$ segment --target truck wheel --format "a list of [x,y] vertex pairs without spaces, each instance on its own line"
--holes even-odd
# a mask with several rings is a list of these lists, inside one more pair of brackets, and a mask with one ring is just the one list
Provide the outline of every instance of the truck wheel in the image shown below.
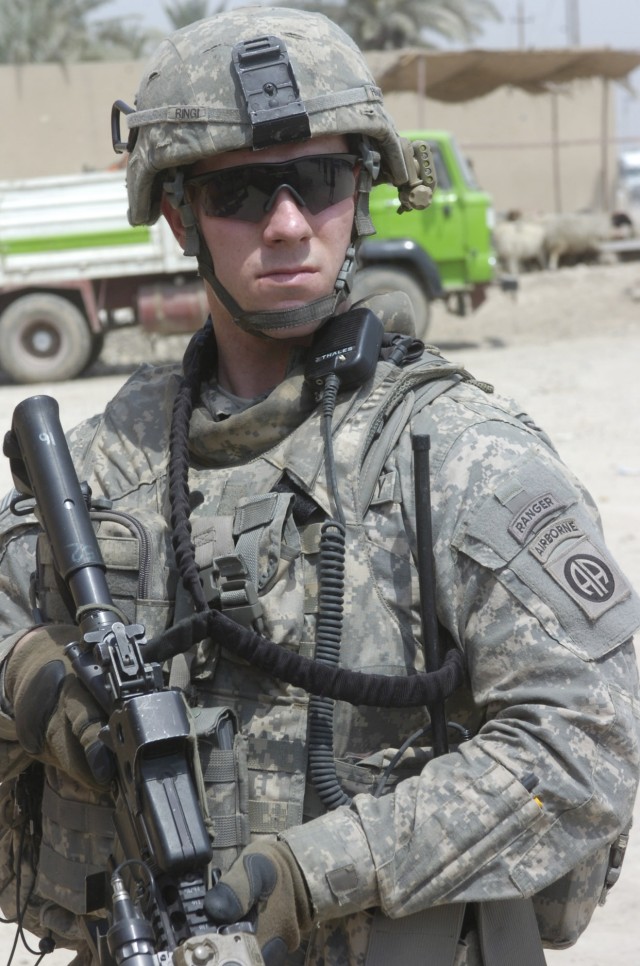
[[0,316],[0,365],[17,383],[31,383],[45,381],[60,381],[72,378],[82,372],[92,358],[94,346],[94,336],[84,315],[71,301],[58,295],[47,293],[35,293],[20,297],[11,303]]
[[104,331],[98,332],[91,331],[92,341],[92,347],[88,358],[80,374],[84,373],[87,369],[91,368],[101,355],[106,340]]
[[431,313],[431,303],[426,293],[410,274],[399,269],[391,268],[380,268],[371,266],[361,269],[356,273],[352,293],[352,300],[355,301],[375,295],[383,294],[390,291],[404,291],[410,300],[415,318],[416,336],[421,339],[425,337],[430,323]]

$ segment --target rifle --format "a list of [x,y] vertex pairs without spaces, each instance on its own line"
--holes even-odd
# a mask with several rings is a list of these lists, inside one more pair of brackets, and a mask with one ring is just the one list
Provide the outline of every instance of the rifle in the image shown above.
[[64,648],[78,676],[105,712],[107,723],[100,736],[114,758],[114,825],[122,861],[111,860],[111,898],[105,897],[108,918],[86,926],[95,959],[102,966],[214,966],[260,966],[263,962],[252,924],[245,921],[218,929],[207,920],[203,907],[204,895],[212,883],[209,865],[213,853],[195,778],[194,754],[185,702],[179,691],[164,689],[161,663],[144,660],[145,628],[140,624],[127,624],[112,601],[105,574],[106,570],[89,515],[90,488],[78,480],[61,424],[56,400],[47,396],[31,396],[15,408],[11,430],[4,440],[4,452],[9,458],[17,492],[35,499],[42,527],[50,541],[55,567],[73,599],[81,638]]

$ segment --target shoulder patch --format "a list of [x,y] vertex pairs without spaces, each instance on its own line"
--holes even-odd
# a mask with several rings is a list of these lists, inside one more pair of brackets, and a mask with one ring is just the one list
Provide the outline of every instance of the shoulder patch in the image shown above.
[[625,577],[610,557],[585,536],[577,542],[572,542],[564,554],[556,556],[544,566],[547,572],[584,612],[590,620],[594,621],[611,608],[631,595],[631,589]]
[[476,500],[461,516],[451,537],[451,545],[485,568],[490,568],[509,593],[534,615],[547,632],[583,660],[597,660],[628,639],[640,626],[640,600],[607,549],[602,534],[581,493],[561,466],[533,455],[523,457],[490,487],[482,488]]
[[511,521],[507,529],[511,536],[521,544],[525,543],[531,534],[540,527],[544,520],[563,509],[565,504],[555,497],[553,493],[547,492],[536,498],[520,509]]
[[572,538],[584,537],[585,533],[578,524],[576,517],[560,517],[549,524],[538,533],[528,549],[535,559],[545,563],[556,549],[566,540]]

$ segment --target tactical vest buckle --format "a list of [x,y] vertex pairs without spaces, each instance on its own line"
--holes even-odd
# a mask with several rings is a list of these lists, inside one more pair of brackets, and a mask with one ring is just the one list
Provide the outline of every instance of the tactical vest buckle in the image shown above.
[[260,632],[263,628],[263,606],[258,597],[257,589],[251,580],[248,569],[244,560],[241,555],[226,555],[215,559],[214,564],[219,574],[218,585],[220,596],[220,605],[223,612],[241,626],[251,628]]

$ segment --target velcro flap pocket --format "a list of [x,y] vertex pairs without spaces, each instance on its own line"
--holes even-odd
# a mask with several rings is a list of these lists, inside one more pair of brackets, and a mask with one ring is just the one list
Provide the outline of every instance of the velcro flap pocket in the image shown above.
[[557,465],[526,458],[500,480],[490,493],[484,492],[459,521],[452,539],[452,546],[495,573],[497,579],[541,622],[546,631],[585,660],[597,659],[628,639],[640,624],[640,602],[623,574],[606,549],[602,535],[579,492]]
[[298,533],[291,518],[291,511],[293,503],[293,494],[272,492],[261,496],[245,498],[239,501],[234,519],[233,534],[236,539],[236,551],[241,554],[260,592],[265,592],[278,576],[281,559],[286,565],[300,553],[300,543]]
[[248,809],[246,739],[238,733],[235,715],[228,707],[195,707],[190,709],[196,733],[200,764],[205,785],[208,810],[211,821],[213,854],[213,865],[224,870],[229,866],[250,839]]
[[[105,576],[112,601],[129,623],[143,623],[148,637],[155,636],[167,626],[171,608],[170,599],[175,595],[176,575],[167,558],[168,544],[167,524],[158,514],[137,513],[136,517],[118,510],[92,511],[92,519],[101,556],[106,568]],[[53,552],[46,534],[40,533],[37,543],[37,595],[43,618],[52,621],[67,621],[74,618],[74,607],[69,592],[56,573]]]

